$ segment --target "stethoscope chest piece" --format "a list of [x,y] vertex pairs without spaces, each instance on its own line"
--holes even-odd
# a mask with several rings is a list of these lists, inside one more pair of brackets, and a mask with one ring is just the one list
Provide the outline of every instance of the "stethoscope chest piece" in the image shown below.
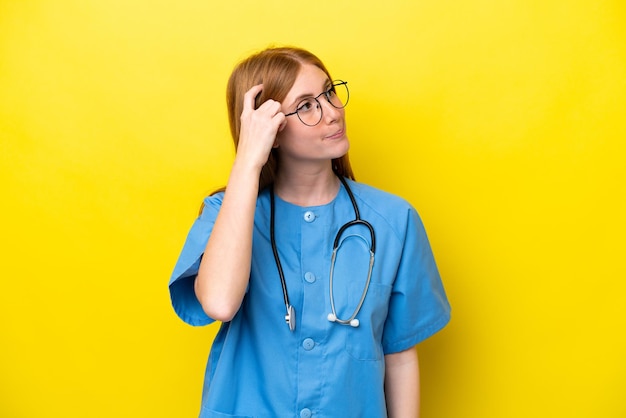
[[287,313],[285,316],[285,320],[287,324],[292,332],[295,330],[296,318],[295,309],[290,304],[287,308]]

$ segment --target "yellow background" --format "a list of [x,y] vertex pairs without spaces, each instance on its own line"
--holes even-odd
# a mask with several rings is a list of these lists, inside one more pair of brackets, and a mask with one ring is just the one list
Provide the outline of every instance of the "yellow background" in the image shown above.
[[358,179],[408,198],[424,219],[453,308],[453,320],[445,330],[421,345],[424,417],[626,417],[626,291],[625,278],[626,5],[622,0],[326,1],[311,2],[182,0],[4,1],[0,2],[0,178],[1,184],[0,417],[197,417],[205,361],[216,327],[191,328],[176,318],[169,304],[167,280],[204,194],[225,183],[233,156],[223,100],[226,80],[236,61],[269,44],[295,44],[312,50],[326,62],[335,77],[349,79],[352,97],[347,110],[352,160]]

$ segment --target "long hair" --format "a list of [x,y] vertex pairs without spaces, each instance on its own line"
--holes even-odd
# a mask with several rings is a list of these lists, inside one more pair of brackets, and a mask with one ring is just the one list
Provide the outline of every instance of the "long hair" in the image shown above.
[[[228,81],[227,90],[227,106],[231,133],[236,149],[238,144],[241,125],[240,117],[243,110],[243,102],[244,94],[255,85],[263,84],[263,90],[255,101],[255,109],[269,99],[282,102],[293,86],[300,70],[303,65],[310,64],[317,66],[332,80],[328,71],[320,59],[310,52],[301,48],[289,47],[276,47],[266,49],[252,55],[239,63],[234,69]],[[272,149],[267,162],[262,168],[259,180],[259,192],[273,183],[276,177],[279,162],[276,149]],[[337,174],[355,180],[354,175],[347,154],[332,161],[333,169]]]

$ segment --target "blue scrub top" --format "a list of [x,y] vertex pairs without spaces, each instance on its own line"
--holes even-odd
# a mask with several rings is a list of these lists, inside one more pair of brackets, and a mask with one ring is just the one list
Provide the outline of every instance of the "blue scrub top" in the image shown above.
[[[252,417],[265,418],[288,417],[342,417],[380,418],[387,416],[384,391],[385,355],[406,350],[440,330],[450,320],[450,308],[423,225],[416,211],[405,200],[363,184],[349,181],[362,218],[373,226],[376,236],[375,260],[369,290],[358,316],[360,324],[357,328],[327,321],[327,315],[331,312],[329,278],[333,242],[340,227],[355,218],[354,210],[343,184],[335,199],[326,205],[302,208],[275,197],[275,237],[291,303],[296,310],[296,329],[291,333],[285,321],[285,309],[281,285],[270,242],[270,203],[268,189],[259,194],[255,213],[250,282],[241,307],[231,322],[223,323],[213,343],[206,370],[200,418]],[[204,249],[222,203],[223,192],[206,198],[203,212],[192,226],[169,283],[173,307],[182,320],[194,326],[205,325],[214,321],[205,314],[195,296],[193,285]],[[337,316],[342,319],[349,318],[356,308],[366,282],[369,264],[370,234],[364,226],[350,227],[344,234],[334,268],[333,291]]]

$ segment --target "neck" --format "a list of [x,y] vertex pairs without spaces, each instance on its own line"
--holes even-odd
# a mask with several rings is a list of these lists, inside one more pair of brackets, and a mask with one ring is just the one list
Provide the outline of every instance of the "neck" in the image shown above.
[[328,164],[322,167],[311,168],[299,167],[293,170],[279,170],[274,185],[274,191],[280,198],[290,203],[300,206],[315,206],[327,204],[335,198],[339,188],[340,181],[332,170],[331,164]]

